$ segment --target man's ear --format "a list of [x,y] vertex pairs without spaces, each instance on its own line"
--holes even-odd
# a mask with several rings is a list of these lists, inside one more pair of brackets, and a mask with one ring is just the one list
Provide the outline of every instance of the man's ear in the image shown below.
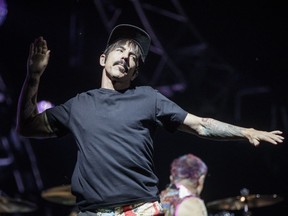
[[197,185],[196,192],[200,197],[200,195],[202,191],[204,186],[205,180],[206,175],[201,175],[199,179],[198,180]]
[[103,53],[100,57],[99,61],[100,65],[104,67],[105,65],[106,59],[106,55],[104,54]]
[[205,175],[201,175],[198,182],[200,183],[198,184],[204,185],[205,181],[205,177],[207,177]]

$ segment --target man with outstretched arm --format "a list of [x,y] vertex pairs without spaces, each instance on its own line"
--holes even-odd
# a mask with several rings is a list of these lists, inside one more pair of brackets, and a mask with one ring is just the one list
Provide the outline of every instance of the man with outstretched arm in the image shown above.
[[154,172],[153,161],[153,137],[158,127],[164,127],[167,131],[172,132],[179,130],[193,134],[200,137],[217,140],[248,140],[253,146],[258,146],[260,142],[268,142],[274,144],[282,143],[284,138],[279,130],[265,131],[233,125],[210,118],[199,117],[188,112],[153,88],[148,86],[135,86],[133,81],[137,76],[147,56],[151,41],[149,34],[139,27],[128,24],[122,24],[115,27],[110,34],[105,50],[99,59],[99,64],[103,67],[102,71],[101,88],[89,90],[78,94],[64,103],[48,109],[40,114],[37,109],[37,97],[40,79],[48,64],[50,53],[46,40],[42,37],[37,38],[31,45],[27,63],[27,75],[19,98],[17,116],[17,131],[23,136],[33,138],[47,138],[64,136],[65,134],[72,133],[78,148],[77,159],[71,182],[72,192],[77,198],[77,206],[79,210],[78,216],[113,215],[160,215],[164,213],[159,200],[158,179]]

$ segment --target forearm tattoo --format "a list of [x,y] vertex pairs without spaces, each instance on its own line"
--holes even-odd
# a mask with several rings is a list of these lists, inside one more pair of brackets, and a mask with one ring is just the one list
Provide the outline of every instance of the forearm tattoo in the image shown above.
[[216,119],[207,118],[203,118],[204,126],[204,132],[203,130],[204,136],[211,137],[233,138],[239,138],[243,137],[243,134],[241,132],[244,128],[233,125],[215,120]]
[[38,113],[37,106],[37,96],[39,83],[39,79],[34,78],[30,78],[27,82],[27,83],[23,90],[22,95],[23,109],[23,113],[25,118]]

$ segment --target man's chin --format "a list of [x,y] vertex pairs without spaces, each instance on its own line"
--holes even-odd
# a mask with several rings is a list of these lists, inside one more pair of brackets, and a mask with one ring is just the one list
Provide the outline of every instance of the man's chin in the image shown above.
[[119,80],[123,79],[124,75],[123,74],[121,75],[114,75],[111,77],[113,81],[121,81]]
[[118,73],[112,74],[112,77],[115,78],[120,79],[126,76],[127,74],[127,73],[119,71]]

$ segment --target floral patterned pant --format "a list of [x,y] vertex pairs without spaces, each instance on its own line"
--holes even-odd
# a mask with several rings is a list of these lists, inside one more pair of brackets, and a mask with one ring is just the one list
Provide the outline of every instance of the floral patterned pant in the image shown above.
[[163,212],[162,207],[160,203],[156,201],[157,202],[149,203],[142,203],[125,206],[117,207],[110,209],[105,209],[107,208],[102,209],[98,209],[94,212],[90,211],[80,212],[79,211],[78,216],[159,216],[164,215]]

